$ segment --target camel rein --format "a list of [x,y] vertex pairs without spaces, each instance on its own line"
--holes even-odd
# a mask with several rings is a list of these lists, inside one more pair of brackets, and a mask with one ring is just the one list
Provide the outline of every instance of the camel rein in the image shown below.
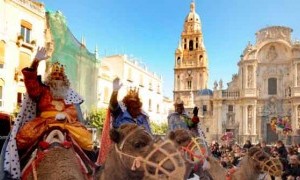
[[[203,161],[208,155],[207,147],[206,146],[205,142],[202,138],[198,137],[192,137],[191,140],[187,146],[185,146],[181,147],[181,151],[182,151],[185,158],[189,163],[195,164],[199,162],[199,161]],[[200,146],[203,145],[205,149],[205,152],[202,151],[203,147]]]
[[[138,168],[142,166],[144,166],[143,167],[145,171],[145,176],[150,177],[154,177],[155,179],[159,179],[159,177],[163,174],[159,174],[157,173],[161,172],[168,177],[174,176],[174,172],[179,174],[183,171],[181,166],[185,166],[184,165],[183,159],[181,164],[176,163],[176,159],[178,162],[178,158],[173,158],[176,157],[181,157],[180,152],[176,151],[173,153],[168,152],[164,149],[161,147],[165,146],[169,146],[174,144],[169,140],[167,140],[159,144],[155,143],[153,145],[155,148],[150,152],[148,154],[145,158],[140,156],[136,156],[126,153],[122,152],[122,150],[127,139],[136,132],[139,128],[136,128],[136,129],[132,131],[128,134],[127,135],[120,144],[119,148],[116,143],[115,145],[115,149],[118,154],[123,165],[125,164],[123,161],[123,156],[128,157],[133,159],[133,163],[130,170],[134,171]],[[153,155],[158,151],[164,154],[166,157],[158,163],[155,163],[149,160],[152,156]],[[173,172],[171,173],[162,167],[162,165],[168,160],[169,160],[173,163],[174,167],[175,167]],[[146,167],[147,165],[155,168],[156,170],[155,175],[151,174],[147,169]],[[151,135],[146,131],[144,132],[148,133],[150,137]]]

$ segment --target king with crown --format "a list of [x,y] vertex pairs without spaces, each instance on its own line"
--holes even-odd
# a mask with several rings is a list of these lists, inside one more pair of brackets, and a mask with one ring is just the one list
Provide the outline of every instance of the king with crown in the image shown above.
[[35,146],[38,140],[42,137],[45,132],[54,128],[59,128],[68,131],[73,140],[84,150],[91,151],[93,146],[91,133],[87,129],[80,121],[81,114],[79,106],[83,101],[81,97],[74,91],[70,87],[70,83],[64,71],[64,66],[57,62],[53,64],[49,73],[46,77],[44,83],[42,83],[40,76],[37,75],[38,66],[41,61],[48,59],[48,58],[45,48],[38,48],[37,53],[30,67],[27,67],[22,70],[24,77],[24,81],[27,92],[23,101],[21,109],[15,123],[5,150],[4,163],[4,171],[9,174],[12,179],[19,179],[20,175],[20,164],[18,151],[25,152]]
[[149,122],[149,118],[148,117],[142,110],[142,102],[140,101],[138,89],[134,88],[130,88],[130,89],[127,94],[123,99],[122,101],[125,105],[126,109],[123,110],[117,100],[118,92],[122,85],[119,78],[115,78],[113,82],[113,92],[111,96],[109,108],[113,118],[112,124],[113,128],[117,128],[126,123],[134,123],[140,126],[142,126],[151,134],[152,134]]

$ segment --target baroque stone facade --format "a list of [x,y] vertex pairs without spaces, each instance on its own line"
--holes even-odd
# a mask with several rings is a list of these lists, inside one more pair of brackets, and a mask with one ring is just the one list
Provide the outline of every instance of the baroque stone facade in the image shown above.
[[[279,139],[287,139],[288,135],[292,135],[300,126],[300,69],[300,42],[291,40],[292,29],[287,27],[277,26],[273,26],[262,29],[256,33],[256,43],[252,45],[249,43],[243,52],[238,63],[239,69],[237,74],[233,75],[232,81],[228,83],[227,89],[221,88],[217,89],[218,84],[216,82],[213,93],[209,98],[213,109],[213,115],[209,117],[204,118],[204,123],[210,131],[208,133],[210,139],[218,139],[226,132],[233,132],[236,141],[242,143],[249,138],[253,142],[264,140],[271,143]],[[293,132],[286,133],[285,130],[292,127]],[[200,95],[199,99],[204,99]],[[272,121],[276,123],[274,127]]]

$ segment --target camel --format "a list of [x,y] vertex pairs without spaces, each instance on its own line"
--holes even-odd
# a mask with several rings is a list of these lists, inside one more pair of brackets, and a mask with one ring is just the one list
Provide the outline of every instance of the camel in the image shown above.
[[272,158],[266,153],[258,147],[253,147],[249,149],[247,154],[240,163],[239,167],[233,168],[228,170],[222,167],[217,159],[213,157],[209,156],[207,159],[211,167],[208,171],[214,180],[241,180],[239,179],[248,180],[253,180],[263,178],[270,177],[266,175],[279,176],[282,174],[282,165],[279,159]]
[[270,155],[265,152],[258,147],[253,147],[251,148],[250,148],[247,154],[242,160],[239,168],[234,172],[230,175],[232,180],[241,180],[239,179],[249,180],[258,179],[261,173],[265,173],[274,176],[280,176],[282,173],[282,165],[279,159],[270,157]]
[[67,179],[71,180],[85,180],[89,179],[93,176],[91,170],[94,166],[88,166],[87,161],[83,162],[75,150],[77,148],[75,143],[64,135],[63,131],[59,129],[52,129],[43,141],[39,142],[38,148],[32,153],[31,157],[22,171],[22,179],[31,180],[41,179],[46,180],[59,179],[63,180]]
[[173,141],[176,147],[181,151],[185,161],[186,166],[186,170],[185,179],[187,179],[194,168],[194,173],[198,175],[201,179],[209,179],[211,178],[209,174],[205,171],[204,172],[202,166],[208,154],[208,148],[206,147],[206,143],[203,138],[199,137],[196,137],[193,133],[186,129],[177,129],[174,131],[169,132],[168,137],[169,139]]
[[171,141],[168,140],[164,141],[162,139],[154,140],[150,134],[142,127],[135,124],[129,124],[122,124],[119,129],[110,129],[110,137],[113,142],[109,153],[104,164],[99,173],[99,179],[104,180],[108,179],[113,180],[125,179],[136,180],[144,179],[146,180],[163,179],[182,180],[185,173],[185,165],[180,153]]

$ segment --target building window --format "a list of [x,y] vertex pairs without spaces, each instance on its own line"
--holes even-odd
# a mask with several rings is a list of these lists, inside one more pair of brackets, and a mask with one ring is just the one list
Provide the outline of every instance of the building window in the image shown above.
[[157,88],[157,93],[160,94],[161,93],[160,89],[160,85],[158,83]]
[[144,80],[142,75],[140,76],[139,85],[140,87],[144,87]]
[[161,112],[160,111],[160,107],[158,103],[157,105],[157,113]]
[[185,38],[184,41],[184,49],[187,49],[187,42]]
[[31,39],[31,36],[32,24],[24,20],[22,20],[21,23],[21,28],[20,33],[24,40],[25,41],[23,42],[30,43]]
[[181,76],[177,75],[177,82],[176,80],[177,86],[177,90],[180,90],[180,77]]
[[4,106],[3,105],[3,86],[0,86],[0,107]]
[[21,74],[21,70],[26,67],[30,67],[31,63],[31,56],[29,54],[22,52],[20,52],[19,59],[19,64],[16,74],[18,80],[23,81],[23,75]]
[[28,67],[31,65],[31,58],[30,54],[24,53],[25,52],[20,52],[19,60],[19,64],[18,69],[19,70],[21,71],[23,68]]
[[298,124],[298,128],[300,128],[300,105],[298,105],[297,110],[297,114]]
[[180,65],[180,62],[181,60],[179,56],[177,59],[177,65]]
[[189,50],[193,50],[193,40],[190,40],[189,43]]
[[269,78],[268,81],[268,94],[271,95],[276,95],[277,93],[277,79],[275,78]]
[[192,87],[192,83],[190,79],[189,81],[188,79],[187,84],[188,89],[191,89]]
[[233,105],[228,105],[228,112],[233,112]]
[[148,103],[149,109],[149,111],[152,111],[152,103],[150,98]]
[[203,114],[204,116],[207,112],[207,105],[203,105],[202,108]]
[[104,90],[104,103],[109,103],[110,96],[109,95],[109,91],[108,87],[105,87]]
[[130,67],[128,70],[128,76],[127,81],[132,82],[133,82],[132,75],[132,71]]
[[152,91],[153,89],[152,82],[150,80],[149,85],[149,90]]
[[3,67],[5,60],[5,42],[4,41],[0,41],[0,68],[4,68]]

